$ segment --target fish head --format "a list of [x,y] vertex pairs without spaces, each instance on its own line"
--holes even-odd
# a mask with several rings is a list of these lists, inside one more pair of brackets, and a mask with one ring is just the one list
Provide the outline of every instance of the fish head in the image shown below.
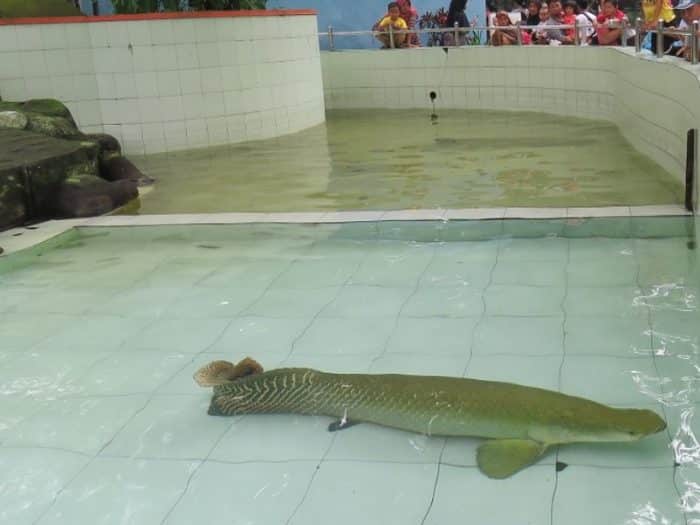
[[655,411],[644,409],[626,409],[620,411],[620,416],[617,420],[613,432],[618,435],[618,440],[623,441],[635,441],[662,431],[666,429],[667,425],[665,421]]

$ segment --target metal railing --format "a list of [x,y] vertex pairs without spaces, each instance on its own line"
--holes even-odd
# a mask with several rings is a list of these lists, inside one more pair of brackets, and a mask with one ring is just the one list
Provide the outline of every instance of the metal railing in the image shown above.
[[[413,35],[451,35],[452,42],[443,43],[439,47],[462,47],[461,41],[467,40],[468,33],[474,35],[485,32],[491,33],[497,30],[515,30],[516,46],[523,46],[522,30],[531,30],[545,33],[551,30],[573,30],[574,45],[581,45],[581,31],[592,26],[586,25],[581,25],[577,22],[573,24],[550,25],[540,26],[514,24],[510,26],[496,26],[490,25],[482,26],[460,27],[456,22],[453,28],[418,28],[407,30],[396,30],[390,24],[387,31],[378,31],[370,30],[337,32],[332,26],[328,26],[328,31],[324,33],[319,33],[319,37],[328,39],[329,50],[336,51],[336,37],[357,36],[368,36],[377,37],[385,34],[388,38],[388,48],[394,49],[400,47],[396,45],[397,35],[406,35],[406,41]],[[629,34],[634,28],[634,46],[637,52],[641,52],[645,33],[657,34],[655,54],[659,57],[664,56],[664,36],[687,37],[690,51],[690,60],[692,64],[698,64],[698,42],[700,42],[700,24],[697,20],[693,22],[689,30],[683,31],[665,27],[663,20],[659,20],[655,29],[644,29],[641,18],[637,18],[632,28],[626,18],[617,25],[609,27],[621,29],[622,45],[626,46]]]

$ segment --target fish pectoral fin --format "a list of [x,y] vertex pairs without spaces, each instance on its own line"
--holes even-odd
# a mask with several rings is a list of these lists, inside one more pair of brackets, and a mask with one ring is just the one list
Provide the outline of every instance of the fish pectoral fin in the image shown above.
[[493,440],[485,442],[477,450],[477,462],[481,471],[490,478],[501,479],[507,478],[536,461],[547,449],[547,445],[531,440],[507,439],[503,440]]
[[360,423],[359,421],[353,421],[343,418],[344,419],[337,420],[329,424],[328,429],[329,432],[334,432],[347,429]]

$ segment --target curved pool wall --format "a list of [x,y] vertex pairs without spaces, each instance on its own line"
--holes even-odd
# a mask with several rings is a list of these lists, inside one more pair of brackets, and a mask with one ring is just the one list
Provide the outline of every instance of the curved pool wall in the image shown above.
[[535,111],[569,116],[607,120],[615,123],[634,147],[657,162],[680,180],[685,181],[687,129],[700,127],[700,68],[669,58],[658,60],[649,56],[636,56],[633,49],[622,48],[533,46],[498,48],[475,47],[450,49],[426,48],[386,52],[368,51],[321,52],[326,105],[327,109],[367,108],[430,109],[429,93],[435,90],[437,111],[453,108]]
[[210,146],[278,136],[302,130],[324,122],[325,117],[316,16],[313,10],[271,10],[263,11],[189,13],[5,20],[0,22],[0,94],[3,100],[22,100],[30,98],[57,98],[69,107],[81,129],[87,132],[106,132],[118,138],[128,154],[144,154]]

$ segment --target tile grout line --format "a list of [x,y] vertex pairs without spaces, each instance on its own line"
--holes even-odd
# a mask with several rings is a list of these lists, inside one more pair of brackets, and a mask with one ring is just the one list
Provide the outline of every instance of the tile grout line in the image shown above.
[[[481,291],[482,311],[478,320],[473,327],[469,347],[469,353],[464,367],[461,376],[466,377],[470,365],[473,357],[473,352],[478,330],[486,317],[486,309],[487,307],[485,297],[486,291],[493,282],[493,278],[498,262],[502,244],[502,240],[499,240],[493,264],[489,273],[489,280]],[[420,525],[425,525],[434,505],[440,478],[441,470],[443,463],[443,458],[447,445],[447,440],[443,439],[442,447],[437,462],[435,479],[429,504],[423,517]]]
[[[336,432],[317,465],[310,479],[305,492],[302,498],[289,517],[284,524],[289,525],[305,502],[310,492],[316,477],[323,463],[332,449],[338,435]],[[324,309],[326,308],[339,297],[345,287],[351,282],[353,277],[362,266],[369,256],[368,255],[358,262],[355,269],[344,282],[342,287],[340,287],[337,294],[322,308],[317,313],[307,327],[292,344],[290,351],[285,361],[290,358],[294,351],[294,348],[297,342],[308,330]],[[398,319],[403,308],[413,294],[411,294],[405,301],[396,317],[394,329],[398,323]],[[424,269],[421,278],[425,273],[434,257],[435,252],[433,249],[433,256]],[[390,334],[385,342],[384,351],[385,351],[391,337]],[[418,288],[420,281],[420,276],[416,282],[415,292]],[[374,363],[378,357],[376,357],[371,361]]]
[[[181,367],[178,371],[171,375],[169,379],[165,380],[155,389],[151,391],[144,403],[112,436],[91,459],[87,461],[85,465],[56,493],[51,503],[46,509],[33,523],[36,524],[51,510],[64,490],[68,488],[72,482],[90,466],[117,437],[135,418],[145,410],[162,387],[191,363],[193,362],[196,357],[193,357],[190,361]],[[126,343],[125,340],[117,349],[97,362],[89,366],[87,370],[91,370],[100,363],[106,360],[112,355],[116,354]],[[233,425],[236,421],[232,421],[231,425],[224,431],[215,445],[215,447]],[[181,496],[182,498],[186,491],[190,481],[198,469],[197,467],[193,472],[188,480],[185,490]],[[128,289],[132,289],[137,285],[135,284]],[[219,335],[219,339],[222,337],[224,332]],[[145,331],[145,327],[139,334]],[[154,270],[160,265],[156,265]],[[229,324],[233,323],[233,318]],[[175,505],[180,501],[180,497]],[[285,269],[280,274],[284,273]]]
[[[297,343],[304,336],[319,317],[322,312],[337,299],[356,273],[361,267],[369,255],[367,254],[359,260],[355,266],[354,270],[350,273],[343,283],[338,289],[337,293],[322,307],[318,311],[313,317],[301,333],[292,341],[289,352],[282,362],[283,364],[292,357]],[[303,505],[307,498],[310,492],[316,477],[324,461],[330,452],[334,444],[338,434],[334,433],[332,439],[321,457],[318,461],[302,497],[284,524],[288,525]]]
[[125,422],[100,449],[85,463],[82,468],[56,492],[51,502],[46,508],[33,522],[34,525],[38,524],[51,510],[55,505],[64,491],[84,472],[89,468],[100,455],[101,453],[116,437],[138,414],[142,413],[150,402],[152,395],[145,400],[143,405],[128,418]]
[[165,524],[187,493],[190,487],[192,481],[201,468],[208,461],[210,456],[219,444],[234,426],[241,418],[234,418],[214,443],[208,452],[205,458],[198,460],[196,460],[197,464],[190,474],[181,493],[170,508],[165,514],[161,520],[161,525]]
[[[562,313],[562,323],[561,327],[562,333],[562,348],[561,359],[558,371],[557,381],[558,391],[561,392],[562,388],[562,379],[563,369],[567,355],[566,349],[567,341],[567,332],[568,312],[566,306],[568,298],[569,288],[569,265],[571,261],[571,240],[567,238],[567,243],[566,258],[564,272],[564,294],[560,306]],[[555,473],[554,484],[550,504],[550,514],[549,519],[550,525],[554,525],[554,508],[556,497],[558,492],[559,476],[559,471],[556,466],[559,464],[560,446],[557,446],[555,457]]]
[[467,377],[468,371],[474,356],[474,349],[476,342],[477,335],[487,316],[486,292],[494,283],[494,275],[500,259],[504,239],[499,239],[493,263],[489,272],[489,278],[481,292],[482,311],[475,324],[472,331],[471,341],[470,341],[468,358],[462,371],[461,377]]
[[419,275],[416,277],[416,281],[412,291],[405,299],[402,303],[395,317],[391,332],[386,339],[383,346],[382,351],[371,360],[369,368],[370,371],[379,360],[386,356],[389,344],[395,334],[403,312],[410,301],[418,292],[421,287],[421,282],[428,270],[435,260],[436,254],[435,246],[431,246],[432,250],[430,259]]
[[329,444],[321,457],[318,461],[316,466],[310,478],[305,491],[302,497],[294,509],[285,522],[285,525],[289,525],[303,505],[307,499],[315,480],[315,479],[319,472],[323,463],[332,449],[339,433],[335,432]]
[[[236,461],[208,458],[206,463],[215,463],[225,465],[241,465],[264,464],[268,465],[283,464],[308,463],[319,462],[318,458],[296,458],[284,460],[244,460]],[[335,458],[323,460],[326,463],[353,463],[391,465],[409,465],[424,466],[437,464],[424,461],[408,461],[355,458]],[[202,462],[204,458],[172,457],[144,456],[137,458],[126,455],[104,455],[100,458],[117,460],[130,459],[137,459],[141,461],[166,462],[171,463]],[[597,470],[625,470],[629,471],[638,470],[667,470],[671,467],[657,465],[637,466],[614,465],[610,466],[597,464],[571,462],[570,465]],[[21,446],[11,445],[2,448],[9,450],[46,450],[62,452],[75,455],[90,457],[90,455],[70,450],[55,447],[33,446]],[[478,469],[478,465],[472,465],[446,462],[442,462],[442,466],[460,469]],[[532,466],[538,468],[548,468],[553,465],[541,464]],[[237,418],[233,423],[239,422],[241,418]]]
[[[221,341],[228,330],[235,321],[241,318],[241,316],[246,317],[246,311],[263,298],[272,287],[274,283],[278,281],[290,268],[297,259],[295,259],[290,261],[288,265],[276,276],[269,282],[256,298],[251,300],[247,305],[238,310],[234,316],[230,320],[225,327],[214,341],[199,352],[194,355],[188,364],[194,363],[196,359],[201,357],[212,349]],[[187,365],[180,370],[181,372]],[[171,379],[175,376],[174,374]]]
[[[211,455],[217,447],[234,426],[237,423],[244,419],[245,415],[240,417],[235,417],[211,447],[205,458],[199,460],[199,463],[190,475],[182,492],[174,503],[161,520],[161,525],[165,524],[187,493],[194,477],[203,465],[209,461]],[[191,364],[198,357],[205,353],[206,350],[211,348],[220,341],[226,331],[241,314],[245,315],[245,312],[264,297],[265,295],[273,286],[291,267],[298,259],[295,257],[271,281],[266,286],[258,297],[250,302],[246,307],[241,309],[213,343],[196,355],[190,362]],[[317,242],[313,241],[306,251],[308,253]]]
[[421,521],[420,525],[425,525],[426,522],[433,508],[439,484],[442,464],[443,466],[442,460],[447,444],[447,440],[443,438],[443,442],[436,466],[436,472],[430,500],[428,506],[424,515]]
[[289,351],[284,359],[279,363],[281,364],[285,363],[293,356],[297,343],[303,338],[313,325],[319,318],[325,309],[338,299],[338,298],[347,285],[351,282],[352,278],[364,262],[365,258],[359,261],[353,271],[343,282],[331,299],[324,304],[316,313],[300,333],[295,337],[290,346]]
[[[655,345],[654,324],[651,306],[645,301],[647,323],[649,330],[649,341],[650,345],[651,359],[661,393],[665,393],[657,361],[657,353],[655,349]],[[634,253],[636,264],[636,272],[635,279],[639,291],[643,293],[645,289],[641,282],[641,264],[636,245]],[[678,465],[674,455],[674,461],[672,479],[672,484],[679,499],[679,504],[683,501],[683,496],[678,486],[676,477],[678,470]],[[681,505],[679,505],[683,519],[685,525],[688,525],[688,519],[687,514]],[[665,421],[669,421],[665,403],[661,402],[661,409],[663,413]],[[673,440],[673,436],[671,436],[670,429],[667,427],[665,432],[667,436],[670,445]]]

